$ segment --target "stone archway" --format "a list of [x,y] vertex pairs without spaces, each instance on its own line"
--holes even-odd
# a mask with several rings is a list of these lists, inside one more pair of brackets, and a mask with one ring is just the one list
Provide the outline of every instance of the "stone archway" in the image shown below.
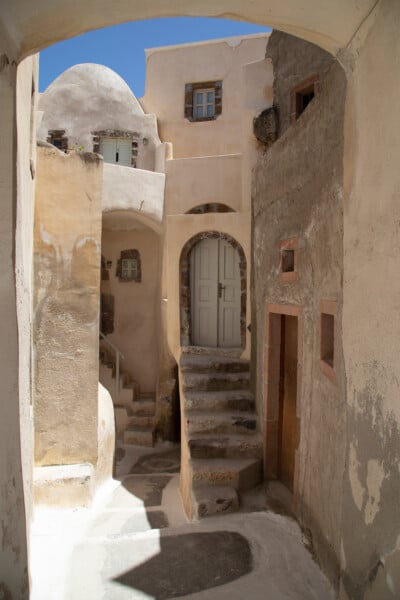
[[240,272],[241,287],[240,310],[240,328],[241,346],[244,350],[246,339],[246,315],[247,293],[247,263],[244,251],[241,245],[230,235],[222,232],[212,231],[205,231],[197,234],[187,241],[181,252],[180,263],[180,337],[182,346],[187,346],[191,345],[191,297],[190,274],[190,254],[194,247],[202,240],[211,238],[225,240],[238,252],[240,260],[239,266]]

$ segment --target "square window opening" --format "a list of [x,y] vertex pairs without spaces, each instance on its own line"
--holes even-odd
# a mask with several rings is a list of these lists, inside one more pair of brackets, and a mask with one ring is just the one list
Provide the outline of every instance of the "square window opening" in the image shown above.
[[294,272],[295,270],[295,250],[293,249],[283,249],[282,251],[281,268],[283,273]]

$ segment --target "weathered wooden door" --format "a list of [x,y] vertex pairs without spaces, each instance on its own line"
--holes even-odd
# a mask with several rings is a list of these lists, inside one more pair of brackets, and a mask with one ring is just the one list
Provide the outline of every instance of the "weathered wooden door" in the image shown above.
[[191,275],[191,305],[192,327],[192,341],[193,345],[216,347],[240,347],[241,343],[240,328],[240,307],[241,289],[239,259],[239,255],[236,249],[224,240],[213,238],[201,240],[192,250],[190,263]]
[[280,398],[280,446],[278,450],[279,456],[279,478],[292,492],[294,484],[295,457],[299,442],[299,420],[296,414],[297,386],[298,344],[298,319],[293,316],[282,315],[281,341]]

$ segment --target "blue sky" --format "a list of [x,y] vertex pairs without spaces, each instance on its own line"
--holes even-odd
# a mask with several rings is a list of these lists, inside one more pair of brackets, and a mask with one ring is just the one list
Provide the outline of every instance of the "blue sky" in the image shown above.
[[144,49],[153,47],[205,40],[231,36],[264,32],[270,30],[259,25],[222,19],[196,18],[179,17],[175,18],[156,19],[132,22],[91,32],[49,47],[40,53],[40,74],[39,85],[40,91],[44,91],[57,76],[72,65],[84,62],[92,62],[105,65],[113,69],[127,82],[138,98],[144,94],[145,72],[145,58]]

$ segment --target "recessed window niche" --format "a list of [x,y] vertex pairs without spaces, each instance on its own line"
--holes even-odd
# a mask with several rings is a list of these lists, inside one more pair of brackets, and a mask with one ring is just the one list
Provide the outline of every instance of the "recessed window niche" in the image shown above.
[[139,251],[135,249],[125,250],[121,251],[120,258],[117,262],[117,266],[116,275],[121,282],[133,281],[137,282],[141,282],[141,260]]
[[279,245],[279,277],[281,281],[288,283],[295,281],[298,277],[298,237],[294,238],[291,238],[281,241]]
[[320,304],[319,342],[319,363],[321,371],[334,383],[336,383],[336,326],[337,304],[335,301],[323,300]]

